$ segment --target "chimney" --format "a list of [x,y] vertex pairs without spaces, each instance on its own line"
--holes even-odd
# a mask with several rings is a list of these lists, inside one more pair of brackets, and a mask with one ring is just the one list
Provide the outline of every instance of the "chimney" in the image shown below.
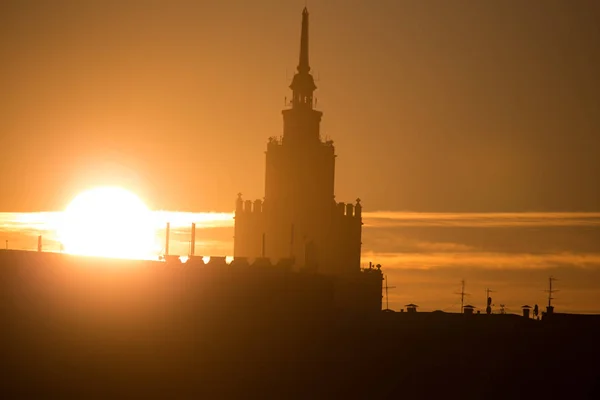
[[39,234],[38,239],[37,251],[40,252],[42,251],[42,236],[40,235]]
[[190,256],[194,256],[195,254],[195,244],[196,228],[196,224],[194,223],[192,223],[191,228],[191,237],[190,252]]
[[166,225],[166,229],[165,248],[165,256],[168,256],[169,254],[169,247],[170,229],[170,222],[167,222]]

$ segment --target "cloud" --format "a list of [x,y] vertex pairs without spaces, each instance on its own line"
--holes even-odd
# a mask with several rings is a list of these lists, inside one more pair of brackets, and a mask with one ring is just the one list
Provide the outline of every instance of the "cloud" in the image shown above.
[[585,226],[600,227],[600,213],[533,212],[511,213],[426,213],[385,211],[363,212],[364,226],[373,228],[392,227],[467,227],[490,228],[513,227],[544,227],[557,226],[561,227],[574,226]]
[[222,213],[212,212],[198,213],[184,212],[162,211],[154,211],[152,214],[153,221],[156,228],[164,228],[168,221],[170,224],[171,228],[190,228],[192,223],[196,224],[197,229],[205,228],[224,227],[233,227],[234,223],[234,213]]
[[363,235],[363,251],[404,253],[405,252],[457,252],[474,251],[475,247],[462,243],[447,241],[427,240],[408,235],[404,231],[400,232],[398,228],[393,229],[380,229],[375,232],[371,230],[367,233]]
[[479,252],[427,252],[402,253],[392,252],[388,253],[367,251],[363,252],[362,263],[367,265],[369,261],[380,264],[389,269],[428,269],[458,267],[489,269],[543,269],[566,265],[582,268],[600,268],[600,253],[559,253],[537,254],[522,253],[518,254]]
[[34,213],[0,213],[0,231],[14,231],[37,230],[42,230],[44,231],[57,229],[61,220],[62,212],[38,212]]
[[[172,229],[179,228],[189,229],[192,223],[196,223],[197,228],[232,227],[234,222],[232,213],[220,213],[214,212],[200,213],[162,211],[152,211],[150,217],[156,229],[160,229],[165,227],[167,222],[170,222]],[[61,212],[35,212],[31,213],[0,213],[0,231],[48,230],[56,230],[60,225],[63,213]]]
[[[383,264],[386,268],[399,269],[413,268],[422,269],[457,267],[466,267],[494,269],[533,269],[564,265],[582,268],[600,268],[600,252],[588,245],[583,251],[574,251],[575,245],[566,247],[541,250],[533,244],[534,240],[539,235],[514,237],[509,241],[499,241],[496,237],[475,232],[477,237],[485,236],[486,241],[484,245],[464,236],[455,234],[443,228],[452,227],[504,228],[535,227],[600,227],[600,213],[425,213],[381,211],[363,214],[366,228],[364,233],[363,260]],[[159,237],[167,221],[171,222],[174,245],[186,249],[188,245],[189,228],[192,222],[196,222],[198,246],[207,254],[215,251],[220,253],[233,247],[230,231],[234,221],[232,213],[196,213],[156,211],[151,214]],[[54,230],[60,220],[61,212],[46,213],[0,213],[0,231],[22,235],[35,235]],[[424,227],[428,233],[417,236],[398,229],[404,227]],[[510,242],[524,242],[530,243],[513,249]],[[436,232],[448,232],[445,238],[434,237]],[[443,229],[428,229],[435,226]],[[51,233],[47,239],[53,240]],[[574,240],[580,240],[577,234]],[[511,231],[506,231],[512,238]]]
[[[381,264],[392,285],[398,288],[390,291],[390,307],[397,308],[414,301],[424,309],[456,309],[458,302],[456,293],[461,278],[468,279],[468,291],[475,294],[469,301],[481,306],[485,288],[491,287],[498,291],[493,298],[501,299],[509,308],[518,311],[521,304],[544,301],[547,276],[552,273],[561,278],[559,304],[561,310],[598,311],[600,262],[600,213],[426,213],[379,211],[363,213],[363,267],[370,261]],[[230,255],[233,249],[232,230],[234,222],[233,213],[197,213],[162,211],[153,211],[152,216],[158,243],[163,243],[166,221],[171,223],[171,253],[185,255],[189,254],[190,227],[192,222],[196,223],[196,255]],[[52,241],[61,218],[61,212],[37,213],[0,213],[0,232],[3,246],[5,239],[10,241],[10,247],[33,250],[37,244],[36,236],[43,233],[46,249],[59,249]]]
[[415,248],[427,252],[450,252],[448,251],[457,252],[464,252],[473,250],[473,247],[463,244],[459,243],[445,242],[437,242],[417,241],[413,242]]
[[[363,220],[366,228],[393,227],[501,227],[537,227],[560,226],[585,226],[600,227],[600,213],[575,213],[556,212],[552,213],[534,212],[512,213],[426,213],[387,211],[363,212]],[[165,211],[153,211],[151,215],[155,226],[160,229],[170,222],[172,228],[181,227],[189,227],[193,221],[198,228],[219,227],[232,227],[234,223],[233,213],[222,213],[212,212],[200,213]],[[52,230],[57,227],[61,218],[62,212],[39,212],[35,213],[0,213],[0,228],[4,230],[11,230],[27,228]]]

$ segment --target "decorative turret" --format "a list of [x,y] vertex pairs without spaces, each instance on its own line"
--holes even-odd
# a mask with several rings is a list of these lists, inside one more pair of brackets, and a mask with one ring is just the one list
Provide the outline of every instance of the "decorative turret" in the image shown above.
[[357,198],[356,200],[356,204],[354,210],[355,210],[354,214],[357,219],[361,219],[362,215],[362,205],[359,203],[361,202],[360,198]]
[[236,201],[236,214],[239,213],[241,213],[243,210],[243,204],[242,193],[238,193],[238,197]]

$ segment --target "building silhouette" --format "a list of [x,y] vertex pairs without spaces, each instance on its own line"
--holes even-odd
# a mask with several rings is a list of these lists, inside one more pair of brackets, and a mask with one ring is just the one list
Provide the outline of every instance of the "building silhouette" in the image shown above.
[[304,7],[302,18],[299,63],[291,84],[292,98],[283,111],[283,136],[269,138],[266,153],[265,195],[263,200],[243,200],[241,192],[236,202],[234,236],[234,259],[251,258],[291,259],[295,271],[307,271],[330,276],[334,280],[336,304],[342,308],[381,310],[382,276],[379,266],[360,270],[362,220],[362,206],[358,198],[355,203],[336,202],[334,191],[335,167],[335,148],[332,140],[324,140],[319,129],[323,113],[315,108],[316,99],[314,95],[316,87],[309,62],[309,11]]
[[359,272],[360,268],[362,209],[359,198],[355,204],[336,203],[334,192],[335,162],[335,148],[332,140],[323,140],[320,130],[320,124],[323,113],[315,109],[315,94],[316,87],[309,63],[308,12],[305,7],[302,14],[302,22],[299,63],[291,84],[292,98],[287,108],[283,110],[283,137],[272,137],[268,140],[266,155],[265,200],[243,201],[241,193],[237,199],[235,217],[234,257],[246,257],[293,258],[297,267],[311,269],[325,274],[340,275]]

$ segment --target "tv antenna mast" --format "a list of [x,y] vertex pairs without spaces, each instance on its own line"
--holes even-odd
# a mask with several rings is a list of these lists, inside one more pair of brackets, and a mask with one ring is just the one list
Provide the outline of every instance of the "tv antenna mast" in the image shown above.
[[390,309],[389,308],[388,297],[388,289],[393,289],[397,287],[395,286],[388,286],[387,275],[386,273],[385,278],[385,288],[386,306],[386,310]]
[[464,297],[469,295],[467,292],[466,294],[464,290],[465,288],[465,279],[461,280],[461,291],[454,294],[459,294],[461,297],[461,313],[465,312],[464,311]]
[[552,286],[553,281],[557,280],[558,279],[551,276],[549,278],[549,289],[545,291],[548,293],[548,306],[549,310],[552,306],[552,304],[551,303],[554,298],[553,299],[552,294],[558,292],[558,290],[553,289]]

